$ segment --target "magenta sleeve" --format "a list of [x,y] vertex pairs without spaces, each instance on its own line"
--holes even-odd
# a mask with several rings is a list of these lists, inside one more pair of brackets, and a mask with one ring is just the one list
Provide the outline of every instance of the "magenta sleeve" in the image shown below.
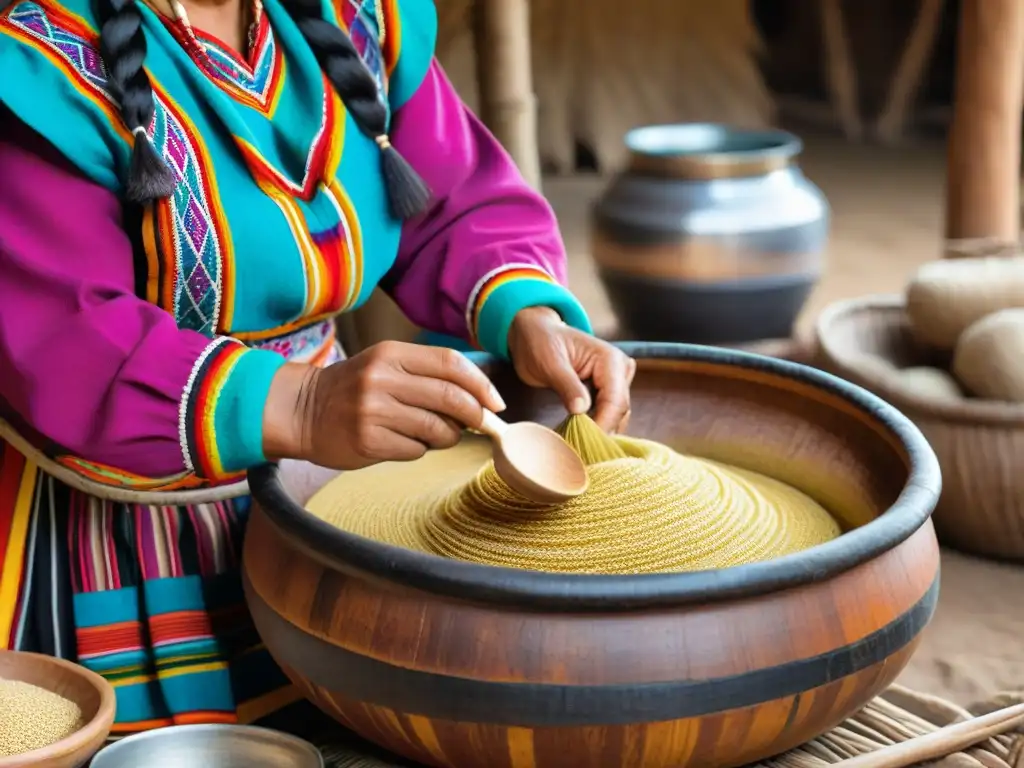
[[394,145],[420,174],[432,190],[434,201],[429,212],[405,224],[396,263],[382,284],[412,321],[426,329],[466,339],[493,353],[507,357],[507,332],[515,313],[528,306],[552,306],[568,324],[590,331],[585,311],[566,288],[566,254],[552,209],[540,194],[529,187],[504,149],[462,102],[436,60],[414,95],[395,113],[391,137]]
[[[202,374],[216,361],[234,365],[245,347],[232,355],[223,354],[224,345],[242,346],[178,329],[171,315],[135,296],[132,249],[121,224],[121,205],[113,194],[79,175],[50,145],[13,118],[0,114],[0,297],[0,398],[6,408],[64,453],[146,477],[160,478],[198,471],[205,457],[189,455],[188,443],[195,425],[184,423],[190,390],[203,383]],[[209,413],[199,415],[206,425],[214,421]]]

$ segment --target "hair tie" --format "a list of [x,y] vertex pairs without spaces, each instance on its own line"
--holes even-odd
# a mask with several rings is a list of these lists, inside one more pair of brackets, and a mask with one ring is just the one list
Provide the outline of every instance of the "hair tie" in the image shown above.
[[392,145],[389,138],[388,134],[379,134],[374,140],[382,151],[385,151],[392,148]]
[[140,137],[149,140],[149,136],[148,131],[144,126],[138,126],[131,130],[132,135],[138,138]]

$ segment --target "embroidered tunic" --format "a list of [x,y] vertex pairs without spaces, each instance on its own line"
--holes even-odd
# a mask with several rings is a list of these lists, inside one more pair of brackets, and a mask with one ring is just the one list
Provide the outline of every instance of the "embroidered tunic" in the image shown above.
[[[262,462],[262,411],[273,374],[287,359],[326,363],[335,358],[333,316],[361,305],[380,284],[416,324],[506,357],[508,328],[519,309],[540,305],[556,308],[570,325],[589,330],[586,314],[565,287],[565,256],[550,207],[519,176],[508,156],[460,101],[432,56],[437,21],[430,0],[327,1],[323,15],[349,32],[391,109],[391,140],[435,193],[431,211],[404,225],[389,215],[377,148],[354,124],[280,0],[266,0],[246,58],[202,33],[193,40],[157,11],[143,5],[146,64],[158,106],[148,134],[178,180],[174,196],[138,211],[121,203],[132,138],[122,123],[98,51],[97,23],[87,0],[18,0],[0,15],[0,412],[28,443],[87,480],[144,491],[197,488],[236,481],[247,468]],[[79,660],[116,682],[119,733],[178,722],[254,720],[297,697],[260,645],[242,607],[236,570],[248,499],[179,507],[116,503],[76,491],[44,473],[10,443],[0,443],[0,646],[34,649]]]

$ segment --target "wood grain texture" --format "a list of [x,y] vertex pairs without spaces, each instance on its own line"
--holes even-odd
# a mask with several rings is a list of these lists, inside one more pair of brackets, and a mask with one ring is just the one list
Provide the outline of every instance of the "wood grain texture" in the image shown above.
[[961,3],[957,42],[957,55],[952,121],[949,130],[947,165],[946,237],[950,239],[977,238],[996,238],[1006,242],[1018,241],[1020,232],[1020,201],[1019,170],[1021,158],[1021,128],[1024,97],[1024,5],[1016,0]]
[[344,698],[343,694],[310,684],[285,668],[307,697],[347,727],[403,756],[428,766],[469,768],[483,765],[491,768],[602,768],[613,765],[619,768],[675,768],[679,766],[737,766],[796,746],[838,724],[840,713],[858,710],[869,692],[883,690],[894,680],[914,651],[916,640],[901,651],[855,676],[846,677],[806,692],[751,707],[723,711],[710,716],[671,721],[587,728],[543,728],[501,727],[488,724],[434,720]]
[[[778,753],[811,739],[854,712],[892,682],[908,660],[937,598],[938,552],[930,525],[888,554],[827,581],[757,599],[655,612],[577,616],[519,613],[445,600],[320,569],[319,579],[297,569],[287,583],[270,575],[247,585],[256,626],[277,660],[304,694],[345,726],[397,753],[426,764],[454,768],[473,766],[601,767],[609,764],[663,768],[685,764],[733,766]],[[292,551],[264,516],[257,516],[250,529],[246,559],[276,558],[285,572],[308,559]],[[259,602],[289,630],[282,634]],[[298,633],[319,641],[305,644]],[[410,671],[428,673],[416,680]]]
[[[817,498],[854,530],[832,543],[773,562],[716,571],[658,577],[583,577],[492,568],[404,552],[329,531],[301,532],[302,509],[270,490],[266,476],[250,478],[257,501],[245,543],[245,588],[256,625],[271,653],[305,694],[343,724],[400,755],[441,768],[556,768],[733,766],[775,754],[816,736],[870,700],[902,670],[937,599],[939,558],[933,528],[923,517],[938,494],[933,458],[917,432],[883,404],[813,370],[723,350],[639,346],[631,433],[774,475]],[[509,418],[555,423],[562,413],[552,396],[514,383],[503,369],[487,369],[510,405]],[[302,501],[331,475],[292,465],[276,473],[274,482]]]

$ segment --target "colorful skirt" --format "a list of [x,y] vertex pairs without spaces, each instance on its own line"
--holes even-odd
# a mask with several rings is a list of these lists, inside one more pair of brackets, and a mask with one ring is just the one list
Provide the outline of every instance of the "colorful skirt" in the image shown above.
[[75,661],[107,678],[117,695],[116,735],[180,723],[253,723],[301,698],[268,654],[255,631],[244,602],[240,573],[242,540],[249,510],[249,497],[185,507],[124,504],[91,497],[47,475],[15,449],[0,440],[0,648],[34,651]]

